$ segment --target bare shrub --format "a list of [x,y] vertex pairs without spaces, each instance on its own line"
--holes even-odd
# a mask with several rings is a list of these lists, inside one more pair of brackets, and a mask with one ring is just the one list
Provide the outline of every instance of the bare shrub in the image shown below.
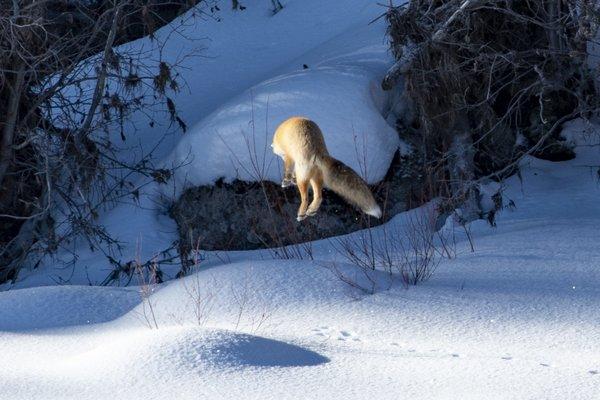
[[461,210],[456,219],[462,223],[490,216],[480,208],[480,185],[490,180],[500,180],[518,171],[518,162],[528,154],[552,160],[568,159],[575,156],[559,135],[562,123],[576,117],[586,118],[598,110],[598,98],[594,82],[594,72],[587,67],[587,44],[595,39],[600,19],[600,6],[598,2],[587,0],[556,1],[552,0],[499,1],[493,0],[443,0],[435,1],[411,0],[399,6],[391,6],[386,14],[389,25],[390,47],[397,61],[381,83],[386,91],[395,87],[403,76],[405,98],[415,109],[416,117],[403,134],[421,154],[423,169],[430,173],[434,184],[432,197],[441,197],[440,218]]
[[159,327],[155,311],[155,304],[152,296],[155,292],[159,279],[158,268],[151,263],[150,268],[144,268],[140,263],[136,263],[134,267],[135,272],[138,282],[137,282],[141,299],[141,311],[138,313],[146,326],[151,329],[158,329]]
[[81,237],[92,249],[114,258],[121,246],[97,220],[101,212],[119,202],[137,200],[143,187],[151,181],[163,183],[170,179],[173,171],[153,167],[151,150],[134,160],[123,161],[118,155],[120,147],[115,135],[126,141],[124,126],[132,113],[149,107],[162,108],[168,112],[177,129],[185,130],[185,124],[178,115],[175,104],[169,96],[181,86],[176,70],[181,60],[149,59],[131,46],[117,47],[121,43],[149,34],[167,22],[161,18],[158,10],[172,10],[171,18],[193,5],[196,1],[170,0],[147,3],[134,0],[111,0],[95,2],[24,1],[0,2],[0,125],[3,129],[0,150],[0,282],[15,278],[23,264],[36,265],[42,257],[57,250],[76,237]]
[[200,327],[204,326],[210,317],[213,308],[220,289],[216,279],[212,279],[211,290],[205,290],[200,277],[198,263],[189,271],[191,276],[183,281],[184,288],[189,298],[195,323]]
[[[398,227],[394,222],[384,224],[377,228],[370,227],[370,219],[366,218],[364,222],[367,228],[349,235],[330,239],[329,243],[344,260],[358,269],[362,278],[346,275],[334,262],[331,267],[334,273],[343,281],[368,293],[373,293],[378,285],[377,272],[387,272],[392,279],[395,275],[399,275],[405,285],[415,285],[430,278],[438,264],[440,252],[434,236],[442,236],[436,230],[436,211],[424,206],[421,210],[404,214],[405,222]],[[366,136],[363,136],[363,143],[359,144],[356,135],[354,135],[355,152],[363,179],[368,177],[367,160],[367,149]],[[419,204],[425,202],[422,192]],[[442,248],[447,247],[447,242],[441,241]]]
[[140,272],[148,273],[150,270],[157,283],[162,283],[164,280],[163,267],[177,265],[181,265],[181,258],[178,249],[177,243],[173,243],[171,246],[157,253],[150,259],[142,262],[139,254],[134,260],[124,261],[117,260],[109,254],[105,254],[107,259],[112,268],[109,274],[98,284],[101,286],[113,285],[124,286],[128,286],[136,275]]
[[435,232],[436,215],[432,212],[427,212],[425,208],[422,212],[409,213],[403,226],[399,229],[391,232],[390,244],[393,254],[397,255],[398,259],[394,261],[392,257],[388,257],[389,250],[385,247],[384,251],[387,268],[396,270],[401,274],[404,285],[416,285],[429,279],[437,267],[444,253],[448,254],[447,245],[443,239],[436,243],[436,237],[444,236],[439,232]]
[[[252,284],[252,279],[248,278],[241,281],[243,282],[240,286],[236,285],[230,285],[230,291],[231,295],[234,300],[237,310],[234,325],[235,329],[242,327],[251,333],[255,333],[260,330],[276,310],[278,305],[271,301],[257,296],[261,291]],[[251,304],[254,309],[251,313],[249,309]]]
[[454,256],[455,242],[444,233],[435,229],[437,216],[435,210],[431,207],[424,207],[404,214],[401,221],[394,221],[376,228],[368,228],[350,235],[329,240],[332,246],[345,261],[358,269],[368,286],[360,283],[356,276],[352,277],[342,273],[340,268],[334,263],[332,269],[337,276],[345,282],[368,293],[373,293],[377,286],[376,273],[387,272],[392,280],[399,276],[404,286],[416,285],[427,280],[432,276],[440,262],[444,258],[450,258]]
[[[270,247],[267,249],[269,253],[273,259],[296,259],[305,260],[303,259],[314,260],[313,251],[313,246],[312,241],[307,241],[292,244],[280,247]],[[284,237],[294,237],[296,231],[289,228],[286,233],[283,234]]]
[[329,239],[329,243],[340,256],[348,263],[356,267],[360,276],[350,275],[342,270],[336,261],[328,265],[331,270],[339,279],[353,287],[370,294],[376,293],[377,285],[376,272],[379,266],[379,255],[373,237],[373,231],[370,226],[363,230],[355,232],[347,236],[343,236]]

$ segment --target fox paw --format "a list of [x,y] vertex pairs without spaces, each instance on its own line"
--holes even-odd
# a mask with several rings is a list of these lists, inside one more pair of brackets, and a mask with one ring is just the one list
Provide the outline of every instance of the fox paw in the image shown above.
[[313,216],[317,214],[318,210],[318,209],[313,210],[309,209],[308,209],[306,213],[307,216]]
[[281,184],[282,189],[283,188],[286,188],[294,185],[295,183],[291,180],[284,179]]
[[298,222],[302,221],[302,220],[306,219],[307,215],[305,214],[301,215],[298,215],[297,218],[296,218]]

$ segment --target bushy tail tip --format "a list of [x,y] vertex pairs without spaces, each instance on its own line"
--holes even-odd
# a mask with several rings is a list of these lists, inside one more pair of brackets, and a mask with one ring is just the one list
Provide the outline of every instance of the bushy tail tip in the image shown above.
[[377,205],[376,206],[368,210],[365,210],[365,213],[374,217],[378,219],[381,218],[382,214],[381,208]]

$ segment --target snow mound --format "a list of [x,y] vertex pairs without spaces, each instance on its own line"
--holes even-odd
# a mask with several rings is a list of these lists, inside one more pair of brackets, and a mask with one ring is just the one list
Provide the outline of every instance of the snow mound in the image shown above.
[[[310,311],[316,304],[325,305],[338,301],[359,298],[364,294],[358,289],[347,284],[340,279],[341,275],[362,287],[383,290],[390,286],[390,276],[382,271],[362,271],[349,264],[300,260],[247,260],[213,267],[201,267],[198,272],[184,278],[167,282],[155,291],[150,298],[138,305],[114,323],[124,327],[133,326],[148,325],[147,320],[151,318],[160,327],[176,324],[195,324],[231,330],[242,329],[250,332],[269,324],[269,321],[300,307],[308,307]],[[149,305],[153,308],[151,316],[149,312]]]
[[207,329],[186,326],[155,330],[141,329],[130,329],[118,334],[110,333],[96,338],[97,342],[89,349],[67,357],[56,364],[66,372],[70,370],[85,370],[89,373],[106,375],[143,368],[147,373],[159,375],[168,374],[173,371],[204,371],[210,369],[257,367],[284,367],[311,366],[326,363],[329,359],[315,352],[293,344],[254,335],[216,329]]
[[204,356],[213,363],[218,365],[235,366],[280,367],[312,366],[327,363],[329,359],[313,351],[288,343],[252,335],[236,333],[227,331],[210,331],[203,339],[200,347]]
[[248,181],[266,179],[277,182],[281,181],[281,168],[270,148],[273,133],[278,125],[291,116],[300,115],[314,120],[320,127],[331,155],[341,160],[372,182],[380,181],[387,171],[399,142],[398,135],[386,122],[377,106],[378,98],[383,96],[372,76],[361,67],[338,66],[334,68],[322,67],[289,73],[263,82],[223,106],[195,126],[179,143],[173,155],[173,163],[184,165],[188,159],[192,161],[176,173],[184,182],[179,182],[178,188],[189,182],[194,185],[209,184],[222,176],[228,180],[236,178]]

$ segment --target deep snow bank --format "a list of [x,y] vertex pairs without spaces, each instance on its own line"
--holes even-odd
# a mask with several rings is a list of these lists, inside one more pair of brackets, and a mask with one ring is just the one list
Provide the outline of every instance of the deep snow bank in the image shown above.
[[380,98],[385,97],[377,83],[377,76],[364,68],[328,64],[279,76],[259,84],[220,108],[191,129],[189,133],[179,142],[173,155],[173,164],[188,164],[176,172],[179,188],[189,184],[198,185],[209,184],[221,177],[231,180],[235,178],[247,181],[266,179],[276,182],[281,182],[281,163],[270,148],[273,133],[278,125],[289,117],[297,115],[305,116],[317,122],[324,134],[326,144],[332,156],[341,160],[363,175],[371,183],[381,180],[387,171],[399,141],[397,132],[383,119]]

